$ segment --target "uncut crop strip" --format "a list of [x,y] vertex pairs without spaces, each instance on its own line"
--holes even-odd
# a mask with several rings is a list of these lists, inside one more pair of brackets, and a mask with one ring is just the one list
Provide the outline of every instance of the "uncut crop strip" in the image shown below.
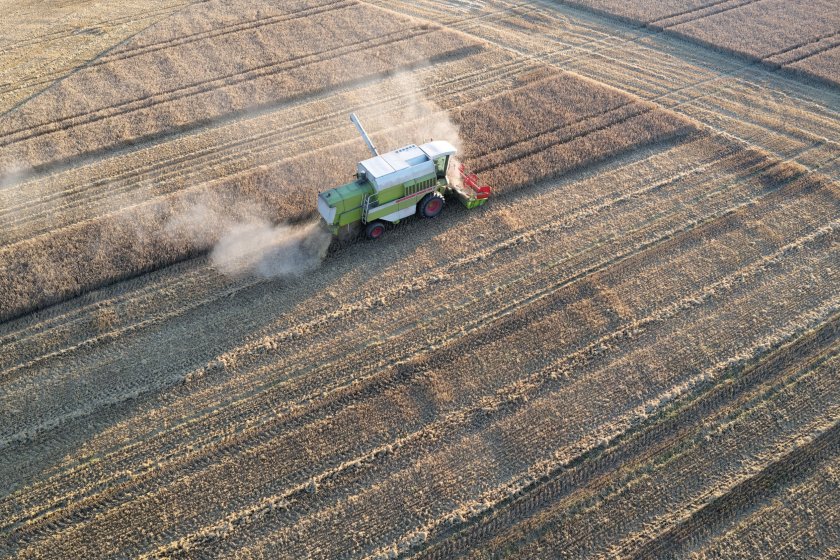
[[418,556],[425,558],[452,558],[457,554],[473,551],[476,556],[485,550],[514,550],[550,531],[555,519],[564,514],[568,515],[576,501],[595,495],[608,484],[621,480],[633,469],[668,450],[695,433],[705,420],[723,411],[740,409],[757,394],[770,386],[824,362],[827,356],[835,351],[840,317],[836,317],[815,330],[774,351],[758,363],[729,369],[718,384],[702,387],[696,393],[679,398],[640,425],[596,448],[576,462],[549,473],[515,496],[470,521],[439,533]]
[[[74,242],[83,243],[82,239],[90,238],[89,233],[81,233],[90,230],[95,230],[104,228],[109,231],[112,229],[119,229],[120,224],[118,215],[114,215],[102,221],[93,220],[88,222],[82,222],[66,228],[62,231],[66,245]],[[50,254],[54,256],[59,252],[59,248],[52,244],[48,239],[54,238],[59,232],[51,232],[48,237],[44,236],[36,238],[8,247],[3,250],[7,255],[13,259],[20,259],[25,251],[32,251],[34,246],[42,246],[47,243],[43,250],[39,249],[38,254],[43,255]],[[132,273],[136,274],[138,271],[148,270],[152,267],[158,266],[162,263],[156,260],[152,253],[138,254],[145,252],[147,248],[141,247],[123,247],[123,250],[135,253],[139,253],[134,257],[128,257],[128,262],[133,266],[140,267]],[[167,201],[163,200],[159,200],[152,203],[154,210],[151,218],[145,217],[136,221],[142,223],[148,219],[160,221],[163,218],[159,215],[162,210],[165,213],[169,211],[165,206],[161,206]],[[47,291],[43,291],[39,297],[41,303],[36,303],[35,308],[40,307],[49,300],[54,302],[63,297],[58,295],[58,292],[51,294]],[[166,258],[166,262],[172,262],[178,260],[178,255],[183,252],[179,250],[173,253],[168,249],[165,250],[170,256]],[[101,285],[103,282],[102,278],[95,280],[93,284],[89,284],[89,280],[80,277],[83,284],[87,285],[83,290],[89,289],[96,284]],[[112,265],[107,265],[97,273],[101,277],[113,274]],[[280,209],[278,217],[295,218],[294,214],[290,215],[287,213],[295,209],[288,207],[284,209]],[[63,293],[71,293],[78,289],[72,285],[68,285],[58,290]],[[10,317],[16,305],[5,305],[6,318]],[[120,269],[117,273],[117,278],[123,278],[132,271]],[[10,296],[18,298],[23,297],[10,288],[7,292]],[[150,242],[157,243],[169,243],[165,240],[157,239],[150,239]],[[305,215],[311,214],[311,210],[307,209],[297,211]],[[308,192],[312,192],[316,187],[314,183],[308,186]],[[334,174],[341,174],[339,169],[332,170]],[[300,165],[301,161],[296,161],[294,165]],[[7,262],[7,267],[12,265]],[[67,265],[72,266],[68,261]],[[298,185],[298,189],[303,188]],[[157,218],[153,215],[157,213]],[[111,282],[116,278],[111,278]],[[128,212],[133,211],[129,208]],[[337,148],[343,148],[341,145]],[[230,186],[229,182],[226,187]],[[92,249],[88,246],[88,250]],[[60,255],[58,260],[61,260]],[[133,262],[133,259],[138,262]]]
[[[510,76],[512,70],[529,61],[516,60],[511,63],[505,62],[502,66],[505,70],[505,77]],[[482,80],[478,83],[485,83],[490,81],[494,78],[491,74],[495,73],[496,69],[494,66],[492,72],[488,72],[486,76],[482,76]],[[249,140],[251,139],[234,144],[235,147],[241,144],[249,145],[257,140]],[[120,192],[119,187],[115,192],[113,184],[109,184],[108,193]],[[75,190],[83,190],[88,187],[83,184],[79,187],[73,189]],[[28,213],[24,213],[21,219],[25,220],[29,219]],[[67,201],[66,193],[62,193],[62,202]],[[200,167],[200,161],[196,161],[192,167]],[[272,135],[279,138],[279,133],[273,131]],[[53,200],[56,196],[49,196],[46,200]],[[184,158],[192,160],[192,154],[188,157]],[[89,212],[94,210],[92,210],[86,208]],[[446,93],[451,95],[451,91]],[[87,197],[81,200],[87,200]],[[52,209],[49,210],[52,214]]]
[[[761,60],[781,50],[800,45],[802,36],[811,41],[816,41],[826,34],[836,31],[836,24],[840,22],[835,13],[831,13],[834,4],[825,0],[817,0],[813,2],[770,0],[763,0],[760,4],[752,2],[739,6],[736,12],[728,11],[723,15],[717,14],[699,24],[695,21],[682,22],[670,30],[677,35],[698,43],[712,46],[725,51],[749,57],[754,60]],[[775,33],[768,33],[768,27],[776,26],[784,26],[787,32]],[[750,21],[751,25],[743,25],[743,21]],[[733,31],[739,34],[733,38]]]
[[785,67],[797,73],[802,73],[808,76],[818,76],[830,79],[833,77],[840,75],[840,46],[839,46],[813,55]]

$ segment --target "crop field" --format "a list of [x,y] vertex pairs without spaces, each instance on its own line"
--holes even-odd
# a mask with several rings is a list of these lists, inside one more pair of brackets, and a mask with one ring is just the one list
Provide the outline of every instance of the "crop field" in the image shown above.
[[[831,2],[729,1],[394,1],[366,0],[74,2],[0,1],[9,30],[0,36],[0,558],[838,558],[840,551],[840,116],[838,15]],[[315,194],[351,180],[356,162],[370,156],[347,116],[356,111],[380,150],[441,138],[456,144],[459,159],[494,190],[488,204],[469,211],[453,200],[435,220],[406,219],[377,240],[338,244],[318,226]]]

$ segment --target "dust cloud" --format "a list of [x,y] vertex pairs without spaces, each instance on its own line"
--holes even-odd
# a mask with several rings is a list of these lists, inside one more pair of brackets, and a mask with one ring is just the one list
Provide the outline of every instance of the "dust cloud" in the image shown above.
[[236,223],[224,233],[211,252],[211,260],[215,268],[227,276],[238,277],[253,274],[266,278],[297,276],[313,270],[318,267],[326,255],[332,236],[316,222],[303,225],[274,225],[264,220]]
[[447,112],[433,101],[424,95],[424,87],[413,75],[406,73],[399,73],[390,80],[400,100],[397,112],[389,111],[363,112],[362,120],[365,125],[370,122],[371,128],[383,130],[410,123],[411,138],[396,139],[399,145],[390,146],[380,152],[388,151],[411,142],[419,144],[432,140],[445,140],[451,143],[459,152],[462,147],[460,132],[457,124],[452,121]]
[[0,190],[16,186],[26,181],[30,177],[30,173],[24,164],[16,162],[12,162],[0,170]]
[[163,235],[173,242],[178,241],[186,246],[209,247],[212,266],[219,272],[227,276],[236,278],[251,275],[267,278],[298,275],[314,270],[325,257],[331,241],[331,234],[315,222],[304,224],[274,224],[269,218],[270,213],[254,202],[240,199],[224,200],[206,193],[172,209],[171,215],[164,228]]

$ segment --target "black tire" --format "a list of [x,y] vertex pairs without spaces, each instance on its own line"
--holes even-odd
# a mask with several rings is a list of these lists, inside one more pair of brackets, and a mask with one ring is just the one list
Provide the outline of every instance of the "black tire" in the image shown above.
[[379,239],[384,236],[385,230],[385,224],[381,221],[377,220],[367,224],[365,231],[366,239],[375,240]]
[[419,204],[419,212],[422,217],[427,218],[433,218],[440,214],[444,208],[445,202],[443,195],[438,192],[433,192],[424,197]]

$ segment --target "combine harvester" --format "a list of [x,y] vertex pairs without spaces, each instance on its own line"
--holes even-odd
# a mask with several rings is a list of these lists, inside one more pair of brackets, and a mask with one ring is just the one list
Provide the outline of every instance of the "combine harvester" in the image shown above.
[[466,173],[460,164],[457,170],[462,185],[448,179],[450,161],[456,152],[454,146],[445,141],[433,141],[419,146],[412,144],[381,155],[377,151],[355,114],[350,114],[351,121],[355,124],[374,157],[358,163],[355,181],[318,194],[317,205],[319,212],[332,234],[343,240],[349,239],[363,228],[367,239],[379,239],[384,235],[386,223],[395,223],[416,213],[425,218],[432,218],[440,214],[446,202],[445,195],[457,197],[467,208],[475,208],[485,203],[490,194],[490,186],[479,186],[475,175]]

